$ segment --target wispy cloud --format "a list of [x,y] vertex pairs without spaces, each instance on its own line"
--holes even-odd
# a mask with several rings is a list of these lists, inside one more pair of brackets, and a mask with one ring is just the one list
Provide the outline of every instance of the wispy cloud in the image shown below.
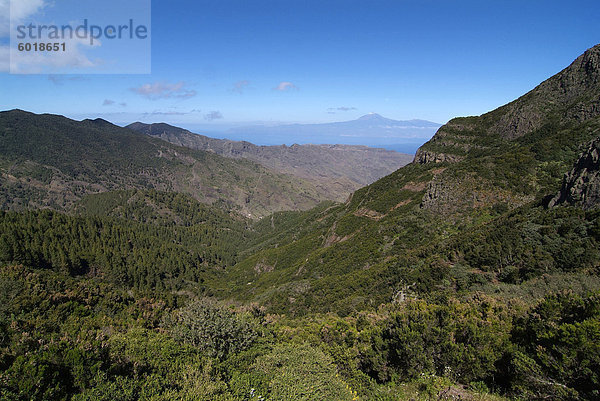
[[221,112],[219,111],[212,111],[204,115],[204,119],[208,121],[212,121],[218,119],[222,119],[224,118]]
[[14,1],[6,0],[2,2],[5,3],[10,4],[10,14],[14,20],[20,20],[25,18],[40,11],[48,2],[41,0],[22,0]]
[[[113,100],[109,99],[105,99],[102,105],[105,106],[111,106],[117,104],[117,102]],[[120,102],[119,104],[118,102],[118,106],[122,107],[126,107],[127,105],[128,104],[124,102]]]
[[56,85],[62,85],[67,81],[75,82],[88,80],[86,78],[82,76],[70,76],[60,75],[50,74],[47,79]]
[[63,70],[73,68],[90,68],[97,67],[103,64],[103,61],[99,59],[91,59],[84,54],[84,50],[94,47],[101,46],[101,42],[97,41],[92,45],[85,39],[75,37],[66,39],[66,51],[54,52],[20,52],[15,48],[10,49],[10,72],[17,74],[37,74]]
[[352,107],[340,106],[342,107],[330,108],[326,109],[331,112],[340,111],[344,112],[356,110],[358,109],[356,107]]
[[[11,0],[0,0],[0,39],[8,40],[10,33],[10,26],[11,10],[12,14],[13,22],[18,23],[24,19],[38,12],[46,5],[44,0],[26,0],[12,1],[12,7],[11,4]],[[10,72],[10,49],[8,45],[2,44],[0,47],[0,72]]]
[[168,98],[174,98],[185,99],[193,97],[198,94],[195,90],[187,88],[185,82],[172,83],[157,82],[153,83],[148,83],[138,87],[130,88],[131,91],[148,99],[153,100]]
[[188,114],[187,112],[167,111],[152,111],[154,112],[147,113],[143,113],[144,115],[159,116],[167,116],[180,115],[184,115]]
[[[34,74],[65,69],[73,67],[82,68],[98,67],[103,61],[89,59],[83,52],[88,49],[102,45],[99,41],[92,45],[82,38],[70,38],[65,40],[66,44],[65,51],[57,52],[19,52],[15,49],[11,50],[7,44],[0,45],[0,72],[8,72],[26,74]],[[48,8],[55,6],[55,2],[47,0],[0,0],[0,38],[3,42],[8,40],[10,33],[10,25],[11,19],[14,24],[26,23],[29,18],[38,14]]]
[[242,80],[235,83],[234,84],[232,89],[230,90],[233,92],[237,93],[242,94],[249,85],[250,83],[250,81],[246,80]]
[[146,112],[142,114],[145,116],[171,116],[186,115],[194,113],[198,113],[201,111],[197,109],[193,109],[189,111],[164,110],[155,110],[151,112]]
[[291,82],[283,81],[282,81],[274,88],[272,89],[279,91],[284,91],[295,90],[299,89],[298,87]]

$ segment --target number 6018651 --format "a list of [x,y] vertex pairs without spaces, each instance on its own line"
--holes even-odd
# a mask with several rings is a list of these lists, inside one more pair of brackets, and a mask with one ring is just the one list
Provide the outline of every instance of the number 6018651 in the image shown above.
[[17,47],[18,51],[34,51],[38,52],[38,51],[42,52],[47,51],[47,52],[56,51],[66,51],[66,43],[51,43],[39,42],[41,43],[34,42],[32,43],[19,43]]

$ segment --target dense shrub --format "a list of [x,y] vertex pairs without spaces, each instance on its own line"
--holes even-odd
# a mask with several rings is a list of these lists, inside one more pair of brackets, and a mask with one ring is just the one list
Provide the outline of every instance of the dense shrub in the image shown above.
[[285,400],[296,401],[307,400],[340,401],[357,399],[352,391],[340,378],[330,358],[321,351],[306,344],[299,345],[291,344],[280,344],[275,346],[271,352],[257,359],[252,369],[262,375],[266,384],[264,391],[268,394],[267,399],[274,400]]
[[177,311],[173,315],[166,323],[173,337],[183,342],[197,347],[211,357],[222,359],[226,358],[229,354],[238,352],[250,347],[257,337],[257,333],[249,322],[244,320],[234,313],[211,299],[201,299],[192,302],[185,307]]
[[407,301],[391,314],[371,336],[371,348],[363,353],[363,368],[379,381],[386,381],[397,375],[402,380],[414,379],[423,374],[444,375],[466,383],[478,380],[491,380],[495,370],[495,364],[502,356],[509,343],[510,318],[504,307],[489,297],[477,295],[463,303],[452,299],[446,304],[433,304],[422,301]]
[[519,346],[520,350],[511,355],[509,371],[513,390],[524,394],[530,399],[576,399],[595,400],[600,399],[600,294],[583,297],[566,292],[547,297],[527,315],[516,322],[513,332],[513,341]]

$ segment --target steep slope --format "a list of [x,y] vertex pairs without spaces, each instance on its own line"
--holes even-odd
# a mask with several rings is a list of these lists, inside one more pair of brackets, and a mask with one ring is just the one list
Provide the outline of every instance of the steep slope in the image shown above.
[[[590,274],[585,283],[598,283],[594,270],[599,262],[598,213],[586,213],[578,208],[543,209],[541,201],[559,190],[562,178],[576,160],[581,148],[600,135],[600,119],[594,112],[600,85],[597,79],[600,67],[596,62],[600,46],[596,46],[582,56],[570,67],[518,100],[483,116],[458,119],[441,128],[434,138],[419,151],[414,162],[358,191],[344,204],[323,211],[313,218],[311,231],[285,237],[273,247],[259,252],[236,265],[229,273],[228,288],[221,287],[222,294],[241,299],[257,299],[276,310],[301,314],[314,309],[346,311],[371,307],[411,293],[424,297],[479,288],[488,291],[526,291],[510,289],[515,282],[537,294],[539,276],[546,274],[546,285],[562,286],[582,279],[565,275]],[[501,127],[516,127],[511,121],[526,121],[509,133]],[[586,113],[573,115],[574,107]]]
[[210,153],[177,146],[114,125],[104,120],[86,120],[79,122],[55,115],[38,115],[17,110],[0,113],[0,202],[2,209],[15,209],[49,207],[61,210],[68,209],[85,194],[126,189],[154,189],[186,193],[203,202],[219,204],[253,217],[260,217],[279,210],[308,209],[325,199],[312,184],[302,179],[275,172],[248,160],[233,160]]
[[365,146],[331,145],[258,146],[248,142],[217,139],[195,134],[187,130],[162,123],[146,124],[136,122],[126,127],[177,145],[212,152],[225,157],[250,159],[268,168],[311,181],[322,193],[325,198],[343,202],[351,192],[363,186],[367,185],[409,163],[412,157],[408,155],[382,149],[370,148]]

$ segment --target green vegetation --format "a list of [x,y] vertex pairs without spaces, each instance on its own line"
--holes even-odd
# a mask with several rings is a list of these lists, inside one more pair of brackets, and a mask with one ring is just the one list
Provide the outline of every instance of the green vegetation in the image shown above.
[[511,397],[542,399],[550,394],[555,399],[597,399],[600,333],[600,292],[584,296],[566,292],[550,295],[532,307],[520,302],[506,304],[484,294],[435,302],[409,300],[342,318],[332,314],[316,314],[299,320],[265,314],[261,307],[235,307],[204,298],[181,305],[161,292],[152,297],[132,294],[98,277],[74,276],[50,269],[38,269],[6,264],[0,271],[0,396],[7,400],[86,400],[97,399],[148,400],[215,399],[277,400],[281,399],[380,400],[402,399],[399,395],[423,400],[457,394],[484,400],[501,399],[488,393],[504,392]]
[[190,303],[176,313],[167,322],[168,329],[177,340],[194,347],[214,358],[223,359],[230,354],[235,353],[249,348],[256,338],[256,332],[248,323],[240,319],[232,312],[210,300],[199,300]]
[[188,227],[175,226],[167,227],[110,218],[84,217],[74,217],[46,210],[18,213],[0,211],[0,260],[4,263],[20,263],[29,266],[54,269],[76,275],[100,275],[113,283],[142,291],[189,289],[199,291],[205,276],[228,264],[232,264],[236,257],[236,247],[244,238],[242,230],[234,231],[226,228],[220,229],[210,225],[199,224]]
[[[304,258],[304,246],[320,249],[325,266],[334,266],[345,258],[337,247],[345,242],[304,244],[302,239],[321,226],[324,235],[374,235],[377,220],[351,215],[337,232],[326,227],[345,216],[341,207],[327,204],[311,212],[285,213],[249,226],[247,221],[224,214],[204,215],[205,210],[192,199],[165,193],[120,192],[92,199],[79,211],[97,216],[70,216],[51,211],[1,213],[0,328],[0,381],[3,400],[46,399],[84,400],[113,398],[126,400],[235,399],[433,399],[454,395],[493,400],[503,395],[523,399],[596,399],[600,331],[600,282],[594,280],[598,263],[598,212],[569,207],[548,210],[532,205],[483,219],[474,219],[477,228],[438,236],[436,245],[404,226],[395,238],[412,238],[412,242],[377,249],[383,260],[366,269],[342,271],[311,281],[312,273],[299,280],[293,262]],[[294,285],[273,287],[268,297],[257,297],[261,304],[232,304],[196,296],[227,293],[211,283],[227,283],[240,272],[234,251],[252,248],[259,252],[247,260],[263,261],[257,276],[273,277],[267,257],[275,251],[273,263],[293,266],[289,273]],[[563,274],[562,283],[575,276],[589,283],[577,292],[548,292],[548,284],[538,297],[524,296],[535,282]],[[412,223],[419,228],[432,217],[426,213]],[[169,212],[147,219],[148,207]],[[305,217],[313,222],[308,232],[300,228]],[[270,249],[269,232],[282,245]],[[363,303],[347,301],[350,290],[354,299],[371,298]],[[413,251],[390,259],[400,248],[409,251]],[[192,225],[179,218],[190,212]],[[187,255],[203,255],[203,262]],[[317,313],[337,308],[337,313]]]

